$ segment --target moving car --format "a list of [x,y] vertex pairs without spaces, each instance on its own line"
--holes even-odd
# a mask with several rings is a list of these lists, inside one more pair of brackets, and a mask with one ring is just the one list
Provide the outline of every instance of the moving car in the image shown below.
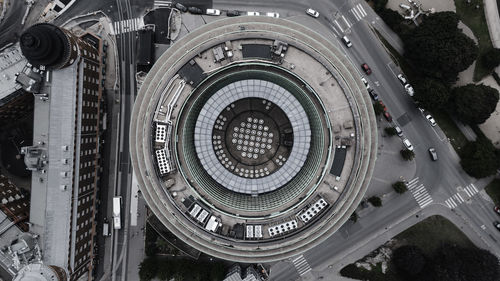
[[428,150],[432,160],[435,161],[439,160],[438,159],[437,153],[435,149],[436,148],[430,147],[432,148],[428,148],[430,149]]
[[436,122],[433,117],[429,114],[425,116],[427,120],[428,120],[432,127],[436,126],[437,123]]
[[319,16],[319,12],[316,12],[318,11],[311,9],[313,8],[309,8],[306,10],[306,14],[307,14],[315,18],[318,18]]
[[379,97],[378,94],[375,92],[376,91],[370,88],[368,88],[368,91],[370,95],[374,101],[378,101],[379,99]]
[[370,67],[365,63],[364,62],[361,66],[361,67],[366,74],[368,75],[372,74],[370,73],[372,72]]
[[407,84],[403,87],[405,88],[407,94],[412,97],[414,96],[414,91],[413,87],[409,84]]
[[492,224],[494,225],[496,229],[500,231],[500,222],[496,221]]
[[389,112],[385,111],[387,112],[383,112],[385,113],[383,114],[386,119],[388,122],[392,122],[392,117]]
[[348,38],[347,36],[343,36],[342,39],[343,42],[346,46],[348,48],[352,47],[352,43],[351,42]]
[[402,75],[404,74],[398,74],[397,77],[403,85],[406,85],[407,83],[407,79]]
[[500,215],[500,207],[496,206],[495,205],[494,210],[498,215]]
[[394,126],[395,131],[396,129],[396,133],[398,136],[402,136],[403,134],[403,133],[402,129],[398,126]]
[[199,8],[192,6],[188,8],[188,11],[193,14],[203,14],[203,11]]
[[226,15],[229,17],[239,16],[240,14],[241,13],[237,10],[229,10],[231,11],[227,11]]
[[217,9],[207,9],[206,12],[207,15],[219,16],[221,13],[221,11]]
[[249,16],[258,16],[261,14],[258,12],[248,11],[247,14]]
[[186,7],[180,3],[176,3],[175,5],[175,9],[176,8],[182,12],[184,12],[184,13],[188,11],[187,7]]
[[411,151],[415,150],[414,149],[414,148],[411,143],[406,137],[405,139],[402,140],[404,141],[402,141],[404,145],[406,148],[407,149]]
[[266,16],[270,17],[279,18],[279,13],[272,12],[268,12],[267,11]]

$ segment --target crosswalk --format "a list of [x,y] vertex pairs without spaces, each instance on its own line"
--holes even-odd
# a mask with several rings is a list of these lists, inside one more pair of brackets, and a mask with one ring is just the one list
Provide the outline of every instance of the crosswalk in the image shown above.
[[353,14],[357,21],[359,21],[366,16],[368,15],[360,3],[354,7],[350,9],[350,12]]
[[136,31],[144,27],[144,20],[141,16],[141,18],[137,18],[124,20],[110,23],[110,31],[111,35],[115,35],[130,32]]
[[302,276],[312,270],[311,269],[311,268],[307,261],[303,256],[304,255],[300,255],[292,261],[296,269],[300,276]]
[[[457,193],[452,196],[446,200],[445,201],[446,206],[451,209],[455,208],[460,204],[464,202],[465,202],[465,200],[460,193],[457,192]],[[472,182],[471,184],[467,185],[463,190],[467,195],[470,198],[474,196],[474,195],[478,193],[478,190]]]
[[172,6],[172,1],[165,1],[159,0],[155,0],[154,3],[154,9],[161,8],[168,8]]
[[423,208],[432,203],[433,201],[432,197],[430,195],[423,184],[419,184],[419,178],[417,177],[408,182],[407,186],[410,191],[420,207]]

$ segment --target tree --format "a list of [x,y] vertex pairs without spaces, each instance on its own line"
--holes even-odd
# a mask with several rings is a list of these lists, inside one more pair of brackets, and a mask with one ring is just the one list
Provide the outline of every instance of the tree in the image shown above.
[[375,102],[373,105],[375,115],[378,116],[384,112],[384,106],[378,102]]
[[395,128],[393,127],[386,127],[384,130],[387,135],[389,136],[393,136],[397,134],[397,132]]
[[491,72],[495,69],[494,68],[500,65],[500,49],[496,48],[492,48],[482,55],[480,59],[481,59],[483,65]]
[[478,48],[474,41],[465,35],[461,30],[457,28],[459,17],[453,12],[439,12],[426,16],[421,25],[417,27],[411,32],[406,33],[403,37],[405,48],[405,55],[424,75],[451,83],[456,81],[458,73],[468,68],[476,59],[478,55]]
[[400,151],[401,154],[404,160],[409,161],[413,160],[415,156],[415,153],[413,151],[406,149],[404,149]]
[[401,194],[407,191],[407,187],[404,181],[398,181],[393,184],[392,185],[393,189],[398,193]]
[[139,276],[141,281],[148,281],[154,278],[158,272],[158,261],[157,259],[152,257],[147,257],[149,258],[144,259],[139,266]]
[[481,178],[489,176],[494,175],[499,167],[500,160],[497,155],[499,154],[489,139],[485,138],[487,137],[480,136],[476,141],[467,143],[462,150],[461,155],[461,159],[460,163],[463,169],[470,175],[477,178]]
[[481,84],[482,85],[469,84],[464,86],[454,88],[452,92],[450,107],[454,111],[459,119],[466,123],[473,124],[480,124],[485,122],[496,108],[499,98],[499,94],[497,90],[488,86]]
[[350,217],[349,219],[355,223],[358,220],[359,216],[357,213],[358,212],[353,212]]
[[399,272],[404,276],[415,276],[419,275],[422,271],[426,263],[426,259],[422,251],[418,247],[411,245],[406,245],[398,248],[392,253],[391,261],[395,266],[398,272]]
[[374,10],[377,12],[379,12],[385,9],[386,3],[387,5],[388,0],[373,0],[374,4]]
[[382,201],[379,197],[375,196],[371,196],[373,197],[368,198],[368,202],[369,202],[375,207],[381,207],[382,205]]
[[379,15],[383,20],[393,31],[399,35],[403,34],[408,31],[409,27],[406,23],[405,25],[405,20],[398,12],[391,9],[384,9],[378,12]]
[[435,110],[443,108],[448,102],[450,96],[450,92],[447,86],[441,82],[437,80],[430,78],[425,78],[417,80],[413,83],[415,90],[415,94],[414,99],[420,103],[422,107],[431,110]]
[[212,264],[210,272],[210,280],[214,281],[223,280],[225,276],[225,267],[223,263],[221,262],[214,262],[216,263]]

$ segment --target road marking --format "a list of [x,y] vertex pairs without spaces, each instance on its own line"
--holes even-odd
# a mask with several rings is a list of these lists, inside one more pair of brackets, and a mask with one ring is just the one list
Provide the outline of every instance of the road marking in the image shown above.
[[466,200],[463,200],[463,199],[458,193],[452,196],[452,197],[458,201],[460,203],[462,203]]
[[356,6],[362,15],[363,17],[367,15],[366,11],[364,9],[361,4],[360,2],[357,6]]
[[446,200],[445,203],[446,204],[448,208],[452,209],[458,206],[453,199],[454,198],[450,198]]
[[335,23],[343,34],[344,31],[340,25],[337,21],[338,20],[334,20]]
[[357,21],[361,20],[362,18],[358,13],[356,9],[354,8],[350,10],[353,14]]
[[304,255],[300,255],[292,261],[296,269],[300,276],[302,276],[312,270],[306,259],[302,256]]
[[165,7],[171,7],[172,5],[172,1],[165,1],[159,0],[155,0],[154,3],[154,9]]
[[136,31],[140,29],[144,26],[144,22],[143,18],[136,18],[132,19],[129,19],[110,23],[110,34],[113,35]]
[[350,9],[350,11],[354,16],[357,22],[358,21],[359,21],[367,15],[366,11],[364,9],[360,3],[354,7]]
[[432,197],[430,195],[422,182],[419,186],[418,176],[408,182],[407,185],[408,189],[411,191],[414,198],[417,202],[420,207],[423,208],[432,203],[433,201]]
[[349,23],[351,22],[348,22],[346,18],[345,19],[344,15],[342,15],[342,18],[346,24],[348,28],[349,28],[353,25]]
[[483,225],[481,225],[481,227],[484,231],[486,228],[486,227],[483,223]]

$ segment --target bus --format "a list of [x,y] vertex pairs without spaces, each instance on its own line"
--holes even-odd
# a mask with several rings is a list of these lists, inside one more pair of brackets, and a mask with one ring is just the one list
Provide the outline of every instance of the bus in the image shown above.
[[114,229],[121,229],[121,214],[120,216],[121,211],[122,197],[120,196],[115,196],[113,199],[113,223]]

